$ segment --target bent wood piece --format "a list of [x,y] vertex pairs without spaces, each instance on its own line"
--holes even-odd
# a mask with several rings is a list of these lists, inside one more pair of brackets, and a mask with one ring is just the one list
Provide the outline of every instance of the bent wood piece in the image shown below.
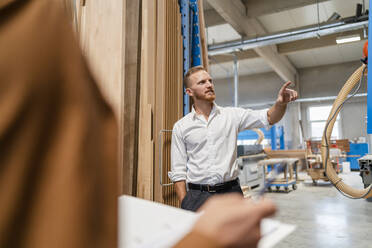
[[[362,73],[366,65],[363,64],[353,73],[344,85],[340,91],[333,105],[327,121],[329,124],[322,138],[322,145],[321,150],[322,160],[326,165],[326,174],[329,179],[335,187],[348,196],[355,198],[367,198],[372,197],[372,185],[364,189],[356,189],[346,184],[342,180],[337,174],[336,170],[333,168],[332,163],[329,156],[326,158],[327,153],[329,154],[329,147],[326,146],[330,144],[330,139],[334,124],[341,109],[340,107],[338,110],[338,107],[347,97],[354,87],[359,81],[362,75]],[[331,118],[334,114],[334,117],[331,121]]]
[[255,132],[258,134],[258,138],[255,143],[256,144],[261,144],[264,138],[264,133],[262,132],[263,131],[257,128],[255,128],[251,130]]

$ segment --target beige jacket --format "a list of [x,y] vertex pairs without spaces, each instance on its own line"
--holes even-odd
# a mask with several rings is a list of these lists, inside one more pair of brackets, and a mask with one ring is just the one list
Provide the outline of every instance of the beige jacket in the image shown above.
[[82,57],[71,27],[63,11],[54,0],[0,0],[0,210],[0,247],[72,248],[93,247],[117,247],[117,164],[116,160],[117,144],[116,122],[111,110],[103,99]]
[[[117,177],[117,128],[113,113],[102,97],[83,59],[71,28],[63,10],[55,0],[0,0],[0,210],[0,248],[28,247],[49,248],[117,247],[117,194],[118,190]],[[215,241],[192,231],[176,245],[177,248],[190,247],[219,247]]]

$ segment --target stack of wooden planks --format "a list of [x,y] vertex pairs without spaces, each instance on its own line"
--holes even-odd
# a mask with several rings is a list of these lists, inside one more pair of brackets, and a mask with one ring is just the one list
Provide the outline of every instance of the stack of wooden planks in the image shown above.
[[[143,198],[160,202],[175,206],[179,204],[172,185],[161,187],[160,180],[164,184],[170,184],[167,174],[170,169],[170,154],[171,132],[163,130],[171,130],[175,122],[182,117],[183,111],[182,95],[183,90],[182,81],[182,44],[180,14],[179,8],[177,0],[142,0],[142,38],[141,61],[140,118],[138,159],[137,196]],[[162,175],[160,175],[160,164],[162,167]]]
[[[167,175],[171,168],[170,159],[171,131],[175,122],[183,116],[183,52],[181,30],[181,17],[178,0],[141,0],[137,1],[121,0],[97,0],[93,1],[85,0],[65,0],[67,8],[80,40],[83,52],[88,59],[90,67],[105,97],[114,109],[119,121],[120,134],[120,159],[119,170],[121,181],[121,193],[135,196],[164,203],[173,206],[180,206],[173,187]],[[204,45],[204,66],[208,67],[206,47]],[[202,45],[206,42],[202,32]]]
[[75,28],[83,53],[86,57],[90,68],[104,96],[114,110],[118,120],[119,128],[119,164],[118,168],[121,194],[137,195],[137,171],[138,149],[139,117],[140,73],[141,57],[140,59],[141,43],[141,14],[142,10],[140,1],[112,0],[108,1],[102,0],[86,1],[88,0],[64,0],[64,4]]

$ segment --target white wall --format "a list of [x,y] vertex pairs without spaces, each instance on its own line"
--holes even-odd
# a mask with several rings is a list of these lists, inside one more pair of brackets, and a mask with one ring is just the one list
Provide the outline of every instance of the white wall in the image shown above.
[[[341,131],[341,138],[344,138],[352,140],[359,137],[367,137],[366,128],[366,119],[365,119],[367,108],[367,101],[365,96],[360,98],[352,99],[351,101],[346,103],[339,114],[341,119],[340,125]],[[323,105],[329,105],[333,104],[332,100],[320,103],[305,103],[301,104],[301,113],[302,119],[306,124],[308,121],[308,107],[316,105],[318,106]],[[310,136],[310,129],[308,125],[306,125],[305,130],[305,137],[308,139]]]
[[[350,62],[341,64],[324,66],[308,68],[299,70],[300,78],[300,89],[301,97],[306,98],[316,97],[331,96],[336,96],[344,84],[347,80],[352,74],[361,64],[361,62],[358,61],[354,62]],[[363,83],[360,92],[366,92],[366,83]]]
[[[361,64],[359,61],[347,63],[318,67],[303,69],[299,70],[300,76],[300,91],[302,97],[307,98],[329,96],[336,96],[344,84],[351,75]],[[340,113],[341,123],[341,137],[343,138],[354,139],[361,136],[367,137],[366,130],[366,126],[364,117],[366,114],[366,97],[354,98],[347,102],[345,104]],[[301,115],[304,125],[305,138],[310,138],[307,111],[309,106],[332,105],[334,101],[323,101],[323,102],[301,103]],[[366,78],[365,78],[358,93],[362,93],[366,92]]]
[[[247,76],[239,76],[239,105],[242,106],[246,105],[263,103],[273,101],[276,99],[278,90],[279,90],[283,82],[276,73],[272,72]],[[233,100],[234,90],[233,86],[234,82],[233,78],[227,78],[225,79],[216,79],[215,82],[216,99],[216,103],[222,106],[233,106]]]

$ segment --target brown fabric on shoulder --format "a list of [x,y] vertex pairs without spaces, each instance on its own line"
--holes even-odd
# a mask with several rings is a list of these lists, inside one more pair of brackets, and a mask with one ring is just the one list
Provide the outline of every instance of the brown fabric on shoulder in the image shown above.
[[0,9],[4,8],[5,6],[11,3],[17,1],[15,0],[0,0]]
[[113,113],[102,97],[82,57],[71,27],[64,12],[56,1],[44,0],[0,0],[0,167],[0,247],[36,247],[41,248],[70,247],[117,247],[117,195],[118,191],[117,178],[117,128]]
[[192,231],[189,233],[174,246],[173,248],[187,248],[194,247],[213,248],[223,248],[223,246],[219,245],[216,241],[208,237],[197,232]]

